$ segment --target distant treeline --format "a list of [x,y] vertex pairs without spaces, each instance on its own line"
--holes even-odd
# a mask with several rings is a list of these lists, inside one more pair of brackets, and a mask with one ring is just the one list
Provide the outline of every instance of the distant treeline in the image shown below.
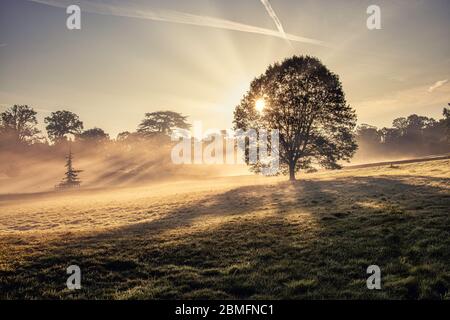
[[55,149],[62,147],[66,147],[69,140],[72,146],[94,147],[111,143],[136,144],[158,140],[159,142],[166,141],[170,141],[170,135],[175,128],[182,128],[187,129],[191,126],[185,121],[187,117],[175,112],[169,111],[160,111],[151,113],[147,113],[135,132],[122,132],[117,135],[116,139],[111,139],[109,135],[102,129],[97,127],[84,130],[84,125],[77,114],[64,110],[53,112],[49,116],[44,119],[46,132],[46,136],[37,128],[38,122],[36,117],[37,113],[34,109],[26,105],[15,105],[0,113],[0,146],[1,150],[24,150],[28,148]]
[[450,152],[450,108],[444,108],[443,113],[443,118],[438,120],[424,116],[420,116],[413,114],[407,117],[398,118],[393,120],[391,128],[380,128],[367,124],[363,124],[357,127],[356,133],[359,149],[356,156],[362,158],[390,158],[410,156],[420,156],[438,154]]
[[95,187],[130,185],[165,179],[176,179],[225,174],[231,170],[240,170],[236,168],[174,165],[171,160],[172,146],[178,143],[169,137],[175,128],[190,128],[185,116],[171,111],[162,111],[147,113],[134,132],[121,132],[113,139],[101,128],[84,129],[83,123],[76,114],[65,110],[53,112],[45,120],[45,132],[41,132],[38,128],[37,114],[31,107],[24,105],[15,105],[0,113],[0,192],[24,192],[44,190],[50,190],[60,181],[64,174],[67,156],[73,154],[74,169],[83,171],[79,177],[84,186]]
[[[67,142],[71,140],[73,148],[86,151],[90,149],[102,150],[101,146],[105,147],[109,144],[122,147],[126,150],[141,148],[143,143],[158,141],[159,146],[170,144],[170,135],[175,128],[182,128],[187,129],[191,126],[186,121],[187,117],[179,113],[170,111],[160,111],[147,113],[135,132],[120,132],[114,140],[101,128],[84,129],[83,123],[75,113],[63,110],[54,112],[44,119],[46,132],[46,137],[37,127],[37,112],[32,108],[26,105],[15,105],[0,113],[0,151],[24,151],[28,149],[51,150],[67,150]],[[355,158],[373,158],[426,155],[450,152],[450,108],[443,108],[443,118],[438,120],[415,114],[393,120],[391,128],[380,128],[367,124],[359,125],[355,133],[359,148]]]
[[[86,169],[82,176],[91,175],[90,181],[96,181],[128,179],[133,176],[134,181],[138,177],[143,179],[147,176],[164,175],[170,175],[172,170],[178,170],[168,164],[167,158],[170,157],[171,146],[170,133],[175,127],[190,128],[186,121],[186,117],[174,112],[166,111],[147,113],[135,132],[121,132],[115,139],[111,139],[109,135],[101,128],[84,129],[83,123],[75,113],[63,110],[54,112],[44,119],[46,136],[38,129],[37,112],[27,105],[15,105],[0,113],[0,177],[17,177],[28,174],[29,169],[40,167],[45,164],[57,164],[45,169],[42,173],[49,174],[60,167],[64,168],[62,163],[70,150],[75,154],[75,161],[77,168],[81,165]],[[99,174],[96,178],[91,177],[94,173]]]

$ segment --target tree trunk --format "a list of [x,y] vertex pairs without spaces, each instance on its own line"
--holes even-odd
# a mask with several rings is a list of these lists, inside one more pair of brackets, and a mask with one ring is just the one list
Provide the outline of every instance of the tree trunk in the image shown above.
[[294,181],[296,180],[295,175],[295,163],[293,162],[289,164],[289,179],[290,181]]

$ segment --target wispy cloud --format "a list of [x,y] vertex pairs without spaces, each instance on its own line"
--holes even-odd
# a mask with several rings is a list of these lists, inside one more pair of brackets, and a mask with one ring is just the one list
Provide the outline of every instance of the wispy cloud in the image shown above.
[[[87,2],[83,2],[79,1],[80,5],[82,11],[99,14],[126,17],[145,19],[156,21],[184,24],[222,29],[258,34],[287,39],[291,41],[314,44],[316,45],[327,46],[324,42],[320,40],[304,37],[268,29],[224,19],[169,10],[156,10],[138,9],[127,6],[115,4],[107,4],[93,1]],[[60,8],[65,8],[72,3],[68,0],[61,1],[51,0],[29,0],[29,1]]]
[[432,92],[436,89],[442,86],[448,82],[448,79],[444,79],[446,80],[441,80],[436,82],[428,88],[428,92]]
[[5,43],[0,43],[0,47],[5,47],[8,45]]
[[261,0],[261,2],[264,6],[267,12],[275,24],[278,30],[282,37],[288,40],[285,32],[281,22],[273,9],[269,1],[267,0]]

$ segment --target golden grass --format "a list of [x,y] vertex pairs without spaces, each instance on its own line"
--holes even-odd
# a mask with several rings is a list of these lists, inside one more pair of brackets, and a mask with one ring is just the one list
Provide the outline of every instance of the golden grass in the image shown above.
[[[328,298],[448,298],[448,246],[450,190],[450,159],[425,162],[344,170],[299,175],[300,182],[289,183],[284,176],[270,178],[247,176],[153,184],[143,187],[37,195],[2,196],[0,203],[0,273],[5,289],[1,296],[8,298],[94,298]],[[73,263],[80,264],[85,275],[86,290],[74,293],[64,288],[65,267]],[[379,292],[368,291],[365,287],[365,266],[380,263],[385,277],[386,290]],[[430,269],[427,276],[420,275],[423,268]],[[48,282],[43,286],[39,278]]]

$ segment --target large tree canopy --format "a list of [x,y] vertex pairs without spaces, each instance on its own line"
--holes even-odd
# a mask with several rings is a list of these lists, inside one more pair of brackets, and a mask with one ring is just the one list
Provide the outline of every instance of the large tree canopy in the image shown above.
[[[340,167],[337,161],[350,159],[357,148],[353,132],[356,124],[356,116],[354,111],[346,102],[344,93],[338,76],[327,69],[318,59],[307,56],[296,56],[270,66],[265,73],[252,81],[250,89],[244,96],[241,102],[236,108],[234,114],[234,121],[235,129],[247,130],[251,128],[271,130],[279,129],[279,144],[280,168],[281,172],[289,171],[291,180],[295,180],[295,172],[302,168],[310,168],[314,164],[327,168],[335,169]],[[257,111],[257,101],[265,100],[265,108]]]
[[189,129],[190,125],[186,122],[187,116],[184,116],[179,113],[171,111],[156,111],[158,112],[146,113],[145,118],[141,123],[138,128],[137,132],[146,135],[156,135],[160,134],[165,135],[170,135],[174,129],[178,128],[183,129]]
[[26,105],[15,105],[0,114],[0,132],[7,137],[12,139],[12,141],[19,143],[27,143],[32,141],[40,131],[36,128],[37,122],[36,115],[37,113],[30,107]]
[[66,139],[66,135],[73,134],[71,135],[76,135],[80,134],[83,128],[83,123],[79,119],[78,115],[69,111],[60,111],[52,112],[50,116],[46,117],[44,120],[47,125],[46,128],[49,138],[54,142],[58,142]]

